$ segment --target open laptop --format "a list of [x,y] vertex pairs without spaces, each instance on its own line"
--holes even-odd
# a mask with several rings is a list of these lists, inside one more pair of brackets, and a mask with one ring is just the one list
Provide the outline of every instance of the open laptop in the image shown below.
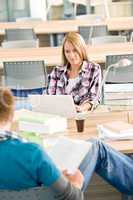
[[77,113],[76,110],[73,99],[71,95],[29,95],[29,100],[31,104],[32,108],[33,111],[42,112],[44,113],[55,114],[68,118],[85,118],[86,113]]

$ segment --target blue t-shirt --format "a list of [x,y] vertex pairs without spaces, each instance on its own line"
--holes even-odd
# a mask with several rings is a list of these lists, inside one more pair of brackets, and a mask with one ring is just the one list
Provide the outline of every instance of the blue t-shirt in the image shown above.
[[0,189],[24,189],[32,187],[34,187],[42,185],[50,187],[49,186],[51,185],[60,178],[61,174],[47,154],[39,145],[33,143],[25,142],[20,139],[8,139],[6,140],[0,141]]

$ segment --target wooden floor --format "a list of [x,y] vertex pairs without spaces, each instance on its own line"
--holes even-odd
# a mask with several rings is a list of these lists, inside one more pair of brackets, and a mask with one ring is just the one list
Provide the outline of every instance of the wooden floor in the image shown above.
[[113,187],[106,182],[100,177],[98,175],[94,174],[93,176],[90,184],[87,191],[85,193],[85,200],[121,200],[122,198],[122,197],[121,193],[120,193]]

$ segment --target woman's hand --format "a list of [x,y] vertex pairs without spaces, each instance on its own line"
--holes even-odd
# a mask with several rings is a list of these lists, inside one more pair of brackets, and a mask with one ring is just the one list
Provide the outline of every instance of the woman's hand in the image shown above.
[[76,104],[76,111],[79,112],[85,112],[91,110],[92,104],[88,102],[84,103],[82,103],[82,104],[78,106]]
[[84,178],[82,174],[78,168],[74,174],[71,174],[66,170],[63,171],[63,174],[70,182],[72,184],[76,187],[80,189],[81,189],[84,181]]

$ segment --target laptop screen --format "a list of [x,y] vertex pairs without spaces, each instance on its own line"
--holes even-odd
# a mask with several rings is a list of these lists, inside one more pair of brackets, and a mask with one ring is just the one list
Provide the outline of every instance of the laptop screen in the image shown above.
[[56,114],[67,118],[71,118],[75,117],[76,113],[77,113],[76,110],[73,99],[71,95],[29,95],[29,100],[32,106],[32,110],[34,111],[46,113],[52,114]]

